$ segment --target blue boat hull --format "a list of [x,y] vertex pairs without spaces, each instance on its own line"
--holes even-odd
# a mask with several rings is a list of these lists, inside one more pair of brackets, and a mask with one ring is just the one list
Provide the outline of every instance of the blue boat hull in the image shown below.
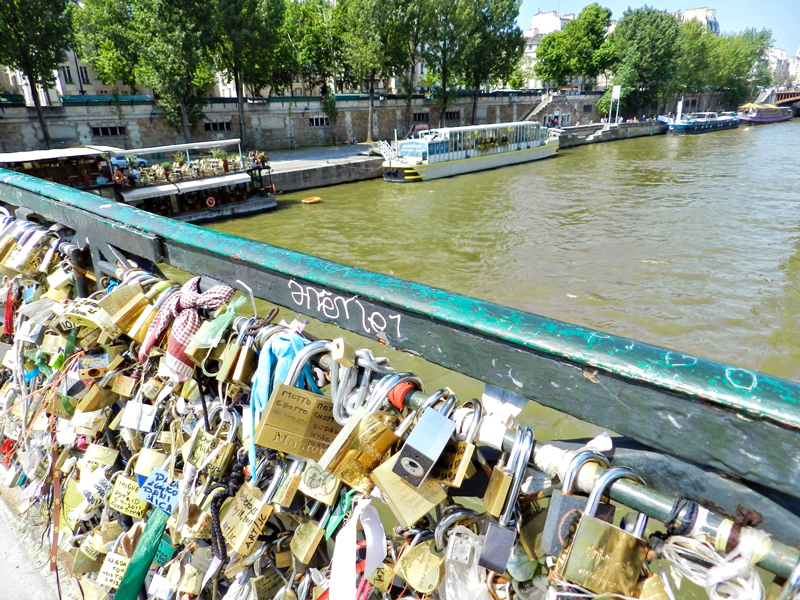
[[739,120],[727,120],[729,121],[713,122],[691,123],[673,123],[668,125],[667,133],[674,134],[695,134],[704,133],[726,129],[731,129],[738,128],[739,124]]

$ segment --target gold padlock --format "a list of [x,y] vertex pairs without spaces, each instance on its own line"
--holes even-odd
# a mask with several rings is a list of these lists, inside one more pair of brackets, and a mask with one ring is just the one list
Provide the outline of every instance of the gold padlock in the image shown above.
[[[148,302],[142,311],[133,323],[126,330],[126,334],[140,344],[144,343],[149,328],[161,307],[171,295],[180,289],[180,286],[176,285],[171,281],[166,281],[153,285],[146,295]],[[149,302],[154,298],[156,298],[154,304]]]
[[[209,422],[213,422],[218,414],[227,413],[231,422],[226,441],[219,436],[226,420],[221,419],[218,430],[213,435],[201,429],[193,437],[187,453],[185,454],[187,462],[200,469],[204,469],[210,477],[219,478],[225,474],[232,459],[236,448],[234,443],[237,437],[239,426],[239,417],[236,411],[229,411],[220,404],[216,404],[208,413]],[[209,461],[212,453],[216,454]]]
[[[328,507],[319,521],[315,521],[310,518],[299,525],[295,530],[290,542],[290,549],[299,562],[308,565],[325,534],[325,526],[332,511],[331,507]],[[313,517],[314,508],[308,517]]]
[[258,355],[253,347],[254,340],[254,336],[247,336],[245,344],[239,351],[231,378],[233,383],[249,390],[251,390],[252,380],[258,365]]
[[477,399],[473,398],[464,403],[463,407],[471,406],[473,410],[472,420],[464,441],[449,441],[430,474],[429,477],[440,483],[452,487],[461,487],[470,467],[476,447],[474,441],[478,431],[483,414],[482,403]]
[[233,551],[245,556],[251,554],[256,548],[256,542],[273,510],[273,506],[270,502],[270,497],[259,489],[246,481],[240,488],[232,500],[223,505],[220,511],[220,524],[223,535]]
[[521,447],[522,437],[522,431],[519,426],[516,431],[514,446],[511,455],[506,463],[506,456],[505,452],[498,460],[493,469],[482,503],[487,512],[495,518],[499,517],[503,510],[513,479],[513,468],[516,458],[515,452],[519,451]]
[[615,467],[604,472],[598,477],[587,502],[586,510],[582,516],[569,547],[565,547],[555,566],[555,575],[597,594],[619,594],[630,596],[635,588],[640,576],[648,548],[648,543],[643,537],[647,522],[647,516],[641,513],[631,534],[594,516],[601,499],[613,482],[619,479],[629,479],[640,483],[644,482],[628,467]]
[[130,458],[124,471],[115,473],[112,477],[113,487],[108,500],[108,506],[110,509],[134,518],[143,518],[148,509],[148,503],[137,496],[140,488],[136,479],[131,476],[133,467],[138,457],[138,453]]
[[393,466],[400,456],[396,454],[372,471],[371,477],[381,492],[388,505],[401,525],[408,528],[421,519],[438,505],[446,501],[447,494],[439,483],[428,478],[424,479],[419,487],[415,487],[393,472]]
[[383,460],[387,453],[399,438],[389,425],[390,421],[388,416],[376,412],[386,399],[389,392],[398,384],[406,381],[415,383],[420,390],[423,386],[420,379],[409,372],[385,376],[376,386],[365,405],[356,410],[319,460],[320,465],[348,485],[363,493],[367,493],[375,486],[369,475]]
[[227,381],[232,383],[232,377],[245,336],[247,327],[243,327],[241,332],[234,341],[229,340],[225,346],[222,356],[220,366],[216,376],[217,381],[223,382]]

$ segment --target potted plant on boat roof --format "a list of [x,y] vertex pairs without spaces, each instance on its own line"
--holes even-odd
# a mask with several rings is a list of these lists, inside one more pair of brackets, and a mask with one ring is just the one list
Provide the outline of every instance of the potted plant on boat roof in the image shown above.
[[186,158],[184,153],[180,152],[176,152],[171,156],[173,157],[173,161],[181,166],[183,166],[185,159]]
[[217,148],[212,148],[211,153],[213,158],[221,160],[222,162],[224,172],[229,172],[229,166],[228,161],[229,157],[229,153],[221,149]]

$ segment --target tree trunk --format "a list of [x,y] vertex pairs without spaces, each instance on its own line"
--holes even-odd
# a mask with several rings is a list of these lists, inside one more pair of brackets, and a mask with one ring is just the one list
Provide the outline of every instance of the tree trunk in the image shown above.
[[179,100],[179,104],[181,115],[183,129],[184,141],[186,143],[191,143],[190,135],[191,137],[190,129],[188,111],[185,100]]
[[473,99],[472,111],[471,118],[471,125],[475,125],[476,116],[477,108],[479,93],[479,84],[474,88]]
[[372,143],[373,133],[374,104],[374,84],[375,72],[374,70],[370,73],[369,90],[369,108],[368,115],[367,134],[366,143]]
[[415,77],[415,73],[417,61],[413,59],[409,76],[409,83],[406,100],[405,119],[405,136],[410,131],[412,126],[411,120],[411,111]]
[[237,99],[237,110],[239,118],[239,125],[241,144],[242,147],[247,147],[246,131],[243,104],[243,85],[240,62],[238,58],[234,61],[234,76],[235,88]]
[[51,149],[52,143],[50,135],[44,117],[35,78],[30,73],[26,72],[25,74],[31,86],[32,97],[37,114],[42,130],[46,149]]
[[448,103],[448,95],[447,78],[448,74],[447,70],[443,68],[441,78],[442,76],[442,101],[440,107],[441,109],[439,121],[439,127],[444,127],[444,119],[445,113],[447,109]]

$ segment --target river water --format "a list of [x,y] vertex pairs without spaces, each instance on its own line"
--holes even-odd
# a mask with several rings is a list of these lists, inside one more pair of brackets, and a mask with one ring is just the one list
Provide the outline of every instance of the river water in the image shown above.
[[[379,179],[279,196],[281,208],[271,213],[214,224],[214,229],[465,294],[615,334],[794,379],[800,377],[800,127],[798,121],[690,136],[657,136],[566,149],[553,159],[429,182],[392,185]],[[480,394],[478,383],[405,358],[432,386],[449,384],[463,394]],[[549,438],[583,429],[545,409],[533,408],[530,419],[548,423]],[[304,206],[298,202],[306,196],[322,196],[322,204]],[[323,336],[333,328],[317,327]]]

